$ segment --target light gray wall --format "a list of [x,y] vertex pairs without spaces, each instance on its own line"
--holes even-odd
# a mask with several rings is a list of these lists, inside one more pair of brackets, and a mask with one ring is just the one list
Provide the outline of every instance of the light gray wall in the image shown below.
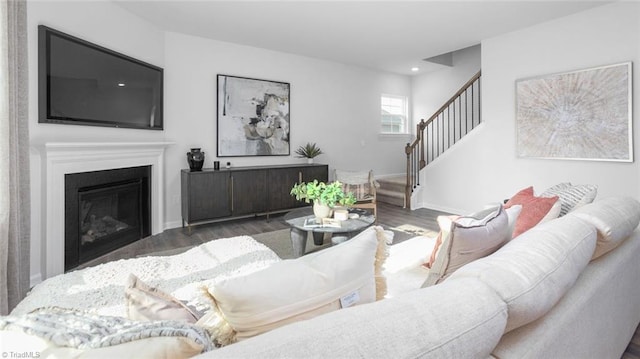
[[[216,151],[216,73],[287,82],[291,83],[291,152],[306,142],[317,142],[325,153],[316,161],[329,164],[330,168],[373,169],[377,176],[402,172],[406,137],[378,136],[381,93],[410,96],[410,78],[337,63],[162,31],[149,23],[129,13],[110,1],[29,1],[28,5],[29,39],[29,123],[30,139],[33,146],[31,155],[32,179],[32,282],[37,281],[42,264],[44,195],[39,145],[48,142],[70,142],[167,141],[176,143],[166,151],[165,178],[165,228],[180,226],[180,193],[179,170],[187,167],[185,153],[192,147],[201,147],[207,154],[205,166],[212,167]],[[37,27],[40,23],[164,68],[165,80],[164,117],[165,131],[159,131],[45,124],[38,124],[37,79]],[[305,161],[291,156],[281,157],[249,157],[222,159],[236,166],[301,163]]]
[[47,142],[83,142],[100,141],[104,142],[129,141],[163,141],[165,133],[160,131],[128,130],[98,127],[43,124],[38,124],[38,25],[45,25],[119,52],[125,53],[158,66],[164,66],[164,34],[158,29],[110,2],[93,1],[89,2],[69,1],[31,1],[27,2],[29,69],[29,134],[31,145],[31,209],[31,280],[33,284],[40,281],[44,254],[44,217],[46,206],[44,195],[43,163],[40,151],[41,146]]
[[380,93],[388,93],[406,96],[410,95],[410,82],[408,77],[379,72],[306,57],[260,49],[175,33],[167,33],[165,44],[165,88],[167,124],[165,128],[170,140],[178,143],[167,151],[167,167],[166,179],[169,205],[166,210],[168,226],[178,226],[180,218],[179,197],[179,170],[188,167],[184,156],[190,147],[199,147],[206,152],[205,167],[213,167],[213,160],[230,161],[235,166],[305,163],[307,159],[299,159],[294,156],[280,157],[254,157],[216,158],[216,74],[222,74],[288,82],[291,87],[291,151],[308,142],[316,142],[324,152],[316,161],[329,164],[330,169],[373,169],[377,175],[402,172],[405,138],[379,140]]
[[[482,41],[482,88],[483,124],[445,155],[444,160],[431,164],[424,173],[421,201],[423,206],[461,213],[476,211],[488,202],[497,202],[509,197],[522,188],[532,185],[537,192],[555,184],[568,181],[577,184],[596,184],[599,188],[599,196],[628,195],[638,198],[640,194],[638,186],[640,170],[637,160],[633,163],[530,159],[516,158],[515,137],[515,81],[523,78],[631,61],[637,64],[640,59],[640,3],[619,2]],[[637,120],[639,91],[635,91],[633,98],[633,117]],[[634,71],[633,82],[638,83],[638,71]],[[636,127],[634,138],[635,145],[639,143]]]
[[442,65],[439,70],[433,71],[420,76],[414,76],[411,81],[411,86],[414,121],[414,128],[421,119],[427,120],[467,82],[474,75],[481,69],[481,45],[477,45],[454,52],[452,56],[452,66],[448,66]]

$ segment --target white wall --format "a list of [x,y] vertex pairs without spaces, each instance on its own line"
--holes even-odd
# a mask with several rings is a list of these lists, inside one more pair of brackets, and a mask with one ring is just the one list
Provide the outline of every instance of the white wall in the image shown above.
[[[206,153],[206,167],[212,167],[216,152],[216,73],[287,82],[291,83],[291,153],[306,142],[317,142],[324,152],[316,161],[329,164],[330,168],[371,169],[378,175],[403,172],[405,138],[378,137],[380,94],[394,94],[410,97],[410,78],[321,60],[172,33],[166,33],[109,1],[38,1],[28,0],[30,103],[29,107],[30,137],[33,146],[31,158],[32,212],[32,282],[38,282],[42,265],[44,196],[39,146],[46,142],[121,141],[165,141],[176,142],[166,151],[165,178],[165,228],[180,226],[180,170],[187,167],[185,153],[192,147],[201,147]],[[38,124],[37,79],[37,27],[40,23],[164,68],[164,119],[165,131],[159,131],[45,124]],[[235,166],[304,163],[293,156],[224,158]]]
[[409,78],[326,61],[174,33],[167,33],[165,45],[165,112],[168,120],[165,127],[170,140],[178,143],[167,151],[166,177],[168,205],[165,210],[168,226],[179,226],[180,217],[180,169],[188,167],[185,154],[192,147],[199,147],[206,152],[205,167],[212,167],[215,159],[224,164],[229,161],[235,166],[305,163],[307,159],[299,159],[294,156],[216,158],[216,75],[221,74],[288,82],[291,90],[291,152],[307,142],[316,142],[325,153],[316,158],[316,162],[329,164],[330,169],[373,169],[375,174],[400,173],[403,169],[404,147],[405,139],[379,141],[378,133],[380,116],[379,105],[381,92],[407,96],[411,95]]
[[477,45],[457,51],[453,53],[453,67],[442,65],[442,69],[419,76],[414,76],[411,81],[412,101],[413,104],[412,109],[414,117],[414,128],[421,119],[427,120],[457,91],[481,69],[481,46]]
[[[483,124],[445,155],[443,160],[435,162],[424,172],[425,185],[421,200],[424,206],[458,212],[469,212],[477,210],[484,204],[508,198],[521,189],[530,185],[540,191],[559,182],[569,181],[575,184],[596,184],[599,188],[598,196],[627,195],[639,197],[639,180],[638,149],[634,151],[635,163],[528,159],[516,157],[515,138],[515,80],[523,78],[631,61],[637,65],[640,58],[640,3],[619,2],[486,40],[482,42],[482,98]],[[634,103],[633,118],[638,119],[638,100],[640,93],[636,90],[633,96]],[[635,124],[634,141],[638,146],[638,128]],[[637,84],[640,78],[636,69],[632,80]]]
[[38,80],[37,76],[38,50],[38,25],[44,25],[94,43],[160,67],[164,67],[164,33],[154,26],[133,15],[110,1],[37,1],[29,0],[27,4],[28,20],[29,60],[29,92],[30,96],[29,113],[30,120],[29,127],[31,141],[38,144],[49,141],[90,141],[94,140],[107,141],[145,140],[156,141],[164,138],[165,133],[160,131],[137,130],[68,125],[38,124]]
[[[441,69],[419,76],[415,76],[412,80],[412,97],[414,120],[414,128],[421,119],[427,120],[466,83],[481,69],[481,46],[477,45],[453,52],[452,67],[441,65]],[[421,173],[420,184],[415,190],[412,201],[412,208],[428,207],[437,209],[450,210],[447,203],[441,204],[423,204],[423,194],[435,191],[436,187],[447,186],[446,181],[438,184],[433,176],[426,178],[426,172],[437,165],[445,158],[450,159],[450,152],[458,150],[464,142],[468,141],[468,137],[464,137],[460,143],[428,165],[428,170]]]
[[110,2],[93,1],[89,2],[71,1],[37,1],[29,0],[27,4],[29,71],[29,136],[32,147],[30,156],[31,182],[31,282],[36,283],[41,280],[44,256],[44,214],[46,209],[41,152],[42,145],[47,142],[136,141],[162,141],[165,135],[163,131],[126,130],[111,128],[46,124],[38,124],[38,25],[45,25],[72,35],[159,66],[164,66],[164,33],[158,29]]

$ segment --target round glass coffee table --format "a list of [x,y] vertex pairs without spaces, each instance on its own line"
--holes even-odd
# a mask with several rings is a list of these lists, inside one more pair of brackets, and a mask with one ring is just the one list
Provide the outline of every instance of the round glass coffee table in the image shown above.
[[323,244],[324,233],[339,234],[350,238],[371,225],[375,222],[375,217],[367,211],[358,209],[353,209],[349,211],[350,219],[339,222],[339,227],[329,226],[321,226],[318,224],[308,224],[315,218],[312,207],[305,207],[290,211],[284,216],[284,220],[291,226],[290,234],[294,257],[298,257],[303,256],[306,250],[307,238],[309,232],[313,234],[314,245],[318,246]]

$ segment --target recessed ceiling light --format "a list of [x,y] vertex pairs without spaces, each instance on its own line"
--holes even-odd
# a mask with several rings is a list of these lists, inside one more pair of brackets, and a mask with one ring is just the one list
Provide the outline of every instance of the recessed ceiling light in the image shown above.
[[416,72],[420,70],[418,67],[412,67],[411,70],[412,72]]
[[125,87],[125,83],[118,83],[117,86],[120,87]]

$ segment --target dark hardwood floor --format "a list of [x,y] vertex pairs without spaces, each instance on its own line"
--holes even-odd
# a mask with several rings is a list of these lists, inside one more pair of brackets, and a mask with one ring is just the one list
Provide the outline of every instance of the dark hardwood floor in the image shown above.
[[[81,265],[78,269],[120,259],[130,258],[155,252],[163,251],[197,245],[216,239],[244,235],[251,235],[291,228],[283,219],[284,213],[270,215],[269,219],[264,216],[252,217],[192,226],[190,234],[187,228],[176,228],[167,230],[162,233],[145,238]],[[436,220],[437,216],[445,213],[427,209],[410,210],[384,203],[378,203],[378,224],[387,229],[394,228],[406,224],[436,231],[439,230]],[[397,236],[402,236],[402,233],[396,233]],[[412,235],[406,234],[407,238]]]

